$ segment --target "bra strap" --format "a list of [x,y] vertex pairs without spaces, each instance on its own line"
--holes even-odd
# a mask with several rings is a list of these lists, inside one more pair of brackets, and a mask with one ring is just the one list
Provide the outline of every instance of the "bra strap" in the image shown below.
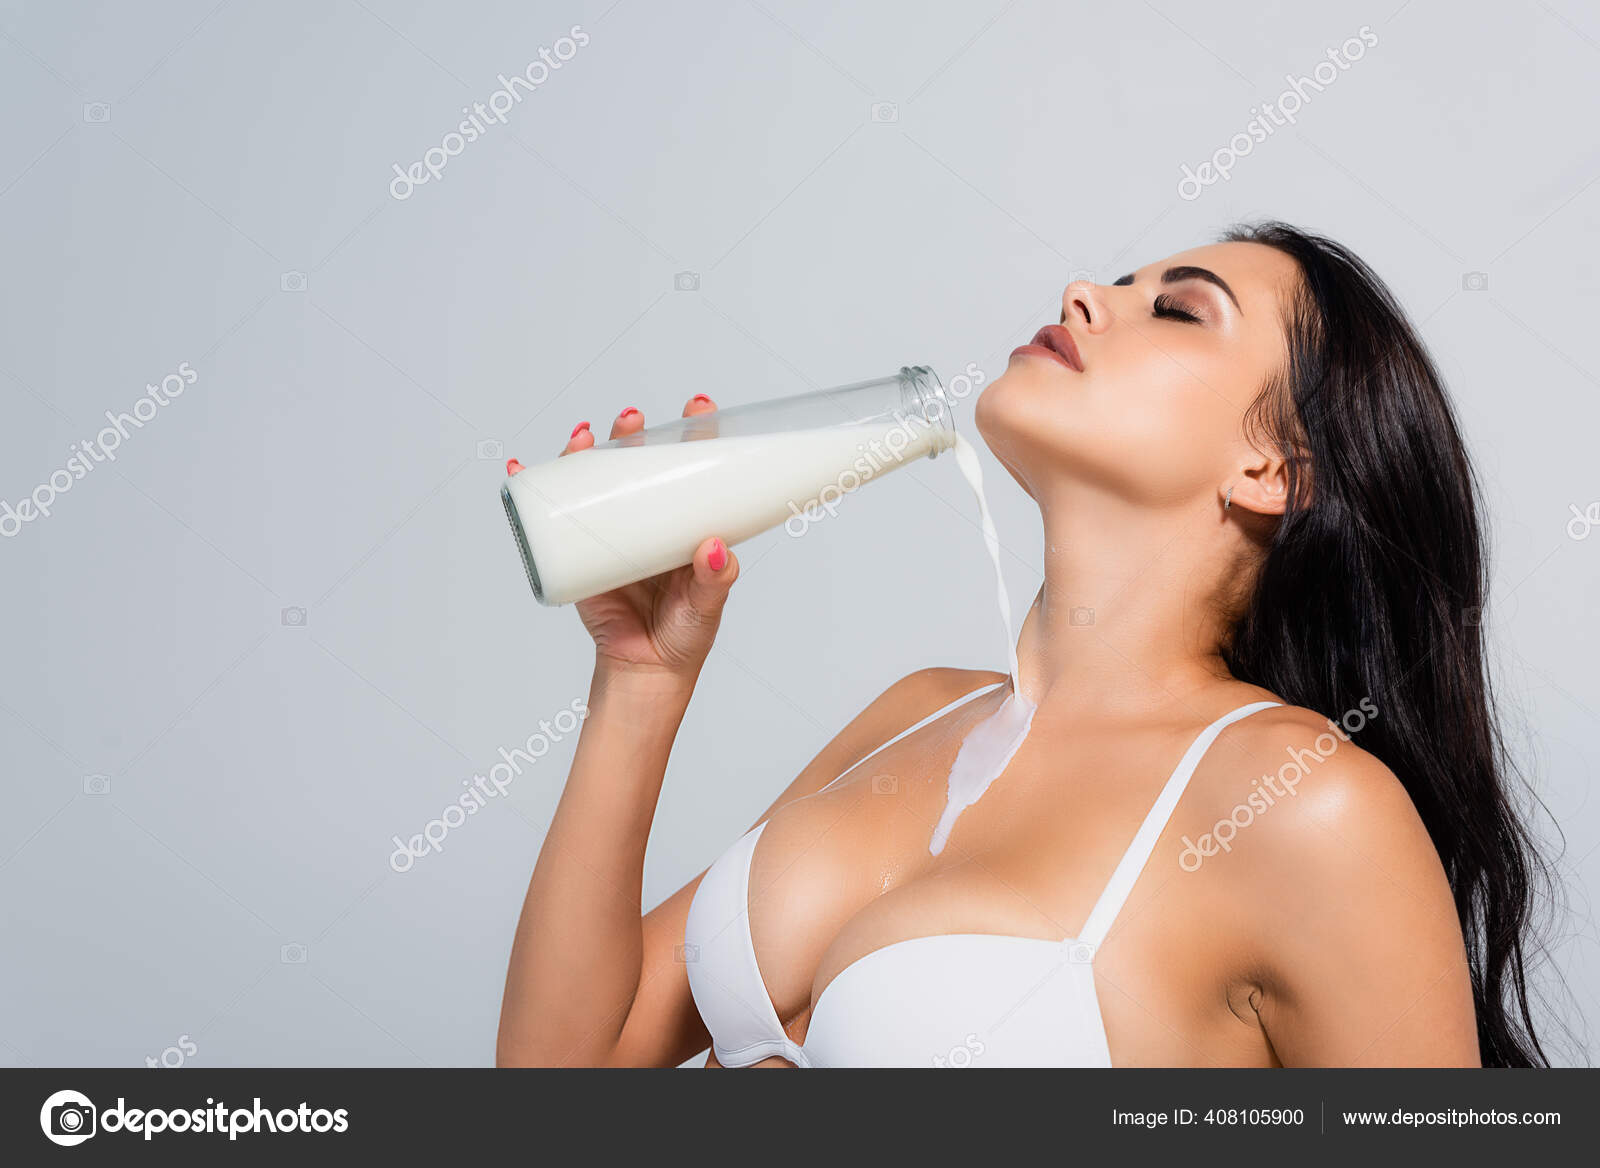
[[1009,677],[1007,682],[992,683],[974,690],[950,702],[899,733],[870,752],[820,789],[818,793],[830,789],[872,758],[897,742],[979,695],[989,692],[1008,683]]
[[1088,947],[1089,956],[1102,944],[1142,871],[1200,761],[1214,741],[1227,726],[1255,712],[1282,704],[1277,702],[1263,701],[1242,706],[1220,717],[1201,732],[1188,749],[1169,778],[1097,901],[1078,937],[1070,939],[1068,943]]

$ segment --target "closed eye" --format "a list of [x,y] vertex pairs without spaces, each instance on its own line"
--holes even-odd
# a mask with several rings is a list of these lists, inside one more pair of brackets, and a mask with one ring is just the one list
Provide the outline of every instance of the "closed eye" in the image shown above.
[[1153,315],[1159,318],[1175,320],[1191,323],[1202,323],[1202,318],[1196,313],[1174,301],[1170,295],[1163,293],[1155,298],[1153,302]]

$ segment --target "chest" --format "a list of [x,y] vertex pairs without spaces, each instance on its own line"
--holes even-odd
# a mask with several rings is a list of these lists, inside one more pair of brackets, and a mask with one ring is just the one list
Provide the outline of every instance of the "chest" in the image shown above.
[[[870,966],[914,964],[916,969],[892,974],[897,985],[938,983],[922,959],[959,965],[974,952],[979,966],[989,959],[987,942],[967,942],[935,955],[936,937],[995,938],[1013,948],[1000,962],[1009,969],[1056,969],[1099,910],[1103,929],[1135,890],[1142,864],[1121,873],[1122,888],[1112,886],[1182,744],[1154,735],[1142,741],[1078,739],[1066,747],[1046,724],[1037,730],[982,799],[962,814],[941,855],[930,855],[928,843],[945,804],[945,777],[960,737],[952,735],[900,744],[830,788],[780,809],[767,823],[751,858],[748,891],[750,937],[756,961],[778,1017],[800,1034],[809,1028],[812,1011],[837,981]],[[1115,946],[1094,959],[1108,975],[1129,979],[1137,969],[1146,994],[1191,993],[1191,988],[1165,985],[1163,980],[1198,975],[1194,888],[1160,887],[1117,933]],[[1094,979],[1088,970],[1067,971],[1061,981]]]

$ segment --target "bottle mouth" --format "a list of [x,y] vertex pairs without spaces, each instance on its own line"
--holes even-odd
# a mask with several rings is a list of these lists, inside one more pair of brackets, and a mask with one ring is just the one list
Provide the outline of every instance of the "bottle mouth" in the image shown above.
[[902,367],[900,373],[910,409],[933,430],[934,442],[930,457],[955,445],[957,435],[952,404],[938,375],[928,366]]

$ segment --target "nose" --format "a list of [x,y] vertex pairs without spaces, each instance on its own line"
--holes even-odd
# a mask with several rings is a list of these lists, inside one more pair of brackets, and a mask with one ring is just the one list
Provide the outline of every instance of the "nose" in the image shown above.
[[1063,295],[1061,324],[1071,322],[1086,329],[1091,334],[1103,333],[1110,323],[1111,315],[1101,296],[1098,286],[1088,280],[1075,280],[1067,285]]

